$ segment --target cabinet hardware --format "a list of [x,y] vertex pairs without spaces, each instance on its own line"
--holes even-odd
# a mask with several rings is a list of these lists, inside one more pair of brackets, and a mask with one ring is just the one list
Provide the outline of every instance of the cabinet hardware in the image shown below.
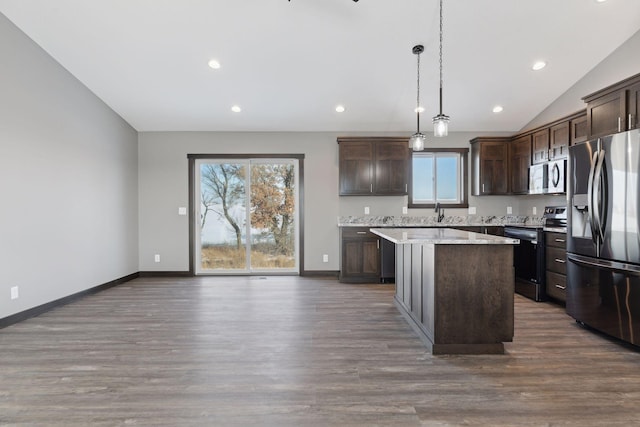
[[377,240],[377,249],[380,249],[380,242],[381,241]]
[[482,184],[482,191],[484,194],[485,190],[485,184]]
[[562,286],[558,284],[556,284],[555,287],[561,290],[565,290],[566,288],[566,286]]
[[559,263],[566,263],[566,261],[562,259],[555,258],[555,261]]
[[621,132],[622,128],[621,130],[621,117],[618,117],[618,132]]
[[555,238],[555,240],[554,238],[555,242],[563,243],[567,242],[563,239]]
[[405,192],[408,192],[408,184],[405,184]]
[[630,114],[628,116],[628,125],[627,130],[631,130],[633,127],[633,116],[634,115]]
[[373,193],[373,186],[374,185],[370,184],[370,192]]
[[367,234],[367,232],[365,231],[358,231],[355,233],[360,234]]

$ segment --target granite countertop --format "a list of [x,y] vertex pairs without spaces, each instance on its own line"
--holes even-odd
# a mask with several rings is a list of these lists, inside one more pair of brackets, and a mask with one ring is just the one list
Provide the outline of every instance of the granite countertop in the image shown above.
[[371,232],[396,244],[424,243],[428,244],[451,245],[460,245],[481,244],[486,245],[509,244],[519,244],[520,240],[516,239],[464,231],[447,228],[371,228]]
[[450,216],[446,216],[442,222],[438,223],[435,216],[420,217],[400,216],[346,216],[338,217],[338,227],[376,227],[380,228],[391,227],[442,227],[446,228],[450,227],[477,226],[503,226],[508,225],[529,228],[542,228],[543,224],[543,218],[514,215],[500,216],[481,216],[477,215],[461,216]]

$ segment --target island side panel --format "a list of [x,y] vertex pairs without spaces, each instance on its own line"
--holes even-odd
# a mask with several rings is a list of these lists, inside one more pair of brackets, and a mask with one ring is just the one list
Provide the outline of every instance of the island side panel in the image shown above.
[[436,285],[435,293],[436,307],[434,344],[483,344],[509,342],[513,340],[514,324],[514,286],[513,249],[511,245],[439,245],[435,247]]
[[421,285],[422,291],[422,324],[431,340],[433,340],[435,329],[435,282],[436,278],[435,271],[435,245],[431,244],[424,244],[422,248],[423,252]]
[[411,302],[410,309],[412,315],[418,323],[422,324],[423,319],[422,316],[422,275],[423,261],[422,263],[423,255],[422,251],[423,245],[421,244],[413,244],[409,245],[411,252]]
[[402,302],[404,299],[404,250],[403,246],[405,245],[396,244],[395,247],[395,297],[397,301]]

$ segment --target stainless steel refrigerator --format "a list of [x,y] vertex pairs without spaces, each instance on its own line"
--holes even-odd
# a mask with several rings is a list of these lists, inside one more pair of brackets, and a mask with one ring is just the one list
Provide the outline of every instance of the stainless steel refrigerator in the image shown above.
[[569,148],[568,176],[569,182],[567,194],[569,207],[567,241],[567,313],[580,322],[593,328],[636,345],[640,345],[640,197],[640,130],[637,129],[592,140]]

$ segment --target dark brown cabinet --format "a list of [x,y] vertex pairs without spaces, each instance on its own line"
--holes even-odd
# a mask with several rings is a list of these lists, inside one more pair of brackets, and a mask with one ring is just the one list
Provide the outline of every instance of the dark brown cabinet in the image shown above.
[[510,176],[511,192],[517,194],[526,194],[529,190],[529,167],[531,164],[531,135],[525,135],[515,139],[509,144],[510,152]]
[[380,240],[378,236],[370,232],[368,228],[362,227],[341,227],[341,260],[340,281],[348,283],[376,283],[380,282],[381,275],[380,248]]
[[550,135],[549,128],[546,128],[536,132],[532,136],[532,164],[542,163],[548,161]]
[[570,121],[565,121],[550,127],[549,159],[552,160],[568,157],[568,150],[570,143]]
[[634,76],[585,97],[583,99],[587,104],[587,117],[588,137],[592,138],[606,135],[633,129],[638,127],[638,113],[639,103],[638,96],[640,92],[640,74]]
[[574,145],[586,141],[588,138],[588,128],[587,117],[586,113],[585,113],[569,121],[570,127],[570,145]]
[[403,138],[339,138],[339,192],[340,196],[351,195],[406,195],[408,190],[410,152],[407,139]]
[[559,301],[566,302],[566,233],[545,232],[545,239],[546,243],[545,248],[546,274],[546,291],[547,295]]
[[628,124],[627,125],[627,129],[635,129],[640,127],[640,119],[637,118],[640,112],[640,82],[635,84],[631,85],[627,91],[628,98],[627,117]]
[[510,138],[506,137],[479,137],[471,140],[472,150],[472,179],[473,183],[472,187],[473,195],[488,195],[509,194],[509,169],[508,165],[509,157],[509,145]]

